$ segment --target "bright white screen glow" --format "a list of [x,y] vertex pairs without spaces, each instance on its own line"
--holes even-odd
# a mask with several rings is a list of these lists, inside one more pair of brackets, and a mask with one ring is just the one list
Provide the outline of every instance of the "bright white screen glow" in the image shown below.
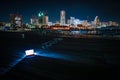
[[25,52],[27,56],[32,55],[34,55],[35,54],[33,49],[29,50],[26,50]]

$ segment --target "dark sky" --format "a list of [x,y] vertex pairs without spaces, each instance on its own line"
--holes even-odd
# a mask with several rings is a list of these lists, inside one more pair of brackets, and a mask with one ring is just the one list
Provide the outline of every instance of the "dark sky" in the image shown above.
[[46,11],[48,13],[49,19],[49,20],[54,22],[59,20],[60,14],[60,10],[64,10],[66,11],[66,15],[67,19],[71,16],[73,16],[82,20],[87,19],[87,16],[89,16],[88,19],[93,21],[95,16],[99,16],[100,20],[103,21],[111,21],[109,20],[120,22],[120,6],[118,1],[116,0],[0,0],[0,21],[9,21],[9,14],[12,13],[17,13],[22,14],[23,20],[23,22],[30,22],[30,17],[33,15],[38,15],[36,14],[40,11]]

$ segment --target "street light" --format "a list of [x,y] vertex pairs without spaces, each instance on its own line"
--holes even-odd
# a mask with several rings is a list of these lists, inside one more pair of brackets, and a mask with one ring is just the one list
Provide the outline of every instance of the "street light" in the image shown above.
[[35,49],[31,49],[29,50],[25,50],[26,56],[30,56],[35,55],[34,50]]

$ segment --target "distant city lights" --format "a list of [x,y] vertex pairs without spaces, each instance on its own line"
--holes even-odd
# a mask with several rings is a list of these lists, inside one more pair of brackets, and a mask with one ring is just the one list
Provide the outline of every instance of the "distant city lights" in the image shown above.
[[91,31],[95,30],[99,29],[98,30],[102,28],[103,27],[110,27],[108,28],[115,27],[117,29],[119,29],[119,23],[114,21],[102,22],[99,18],[98,16],[94,16],[96,17],[91,21],[87,20],[89,19],[84,20],[78,19],[80,18],[74,18],[76,17],[72,16],[68,18],[66,18],[66,14],[65,10],[61,10],[60,13],[59,20],[55,21],[57,22],[48,21],[50,20],[48,15],[47,12],[43,11],[40,11],[37,15],[33,15],[30,19],[30,24],[29,22],[25,24],[23,24],[22,19],[23,18],[22,15],[18,14],[10,14],[10,22],[8,23],[1,22],[0,30],[6,31],[15,30],[21,31],[23,30],[27,31],[27,30],[31,31],[30,30],[36,29],[40,28],[38,29],[57,30],[67,30],[65,31],[74,30],[86,30]]

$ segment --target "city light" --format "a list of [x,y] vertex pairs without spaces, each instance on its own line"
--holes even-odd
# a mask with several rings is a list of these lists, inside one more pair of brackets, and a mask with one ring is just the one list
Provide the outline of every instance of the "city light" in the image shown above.
[[[96,17],[91,21],[87,20],[82,20],[78,18],[76,18],[73,16],[68,19],[67,20],[66,13],[64,10],[61,10],[60,13],[59,22],[58,19],[55,23],[53,22],[49,22],[49,18],[48,14],[44,11],[40,11],[37,15],[35,15],[31,18],[30,19],[30,25],[29,23],[23,24],[22,23],[22,15],[14,14],[10,14],[10,17],[11,23],[2,23],[2,25],[0,29],[0,30],[7,31],[29,31],[27,30],[31,31],[35,29],[35,30],[39,28],[39,29],[43,29],[46,31],[40,32],[43,34],[44,32],[46,36],[47,35],[49,34],[46,34],[47,30],[51,33],[53,31],[58,31],[59,34],[59,30],[63,30],[62,31],[59,35],[66,36],[66,34],[62,34],[66,31],[79,30],[77,31],[86,30],[87,32],[87,34],[101,34],[108,28],[110,34],[113,34],[112,30],[113,31],[116,31],[113,33],[117,34],[119,34],[119,30],[120,28],[119,23],[114,21],[104,22],[101,21],[98,16],[94,16]],[[69,34],[71,34],[70,32]],[[59,36],[58,34],[57,36]],[[95,33],[92,33],[93,32]]]
[[38,16],[41,17],[41,14],[39,12]]
[[40,13],[42,12],[38,13],[38,17],[44,16],[44,13]]
[[45,14],[41,13],[41,17],[42,16]]

